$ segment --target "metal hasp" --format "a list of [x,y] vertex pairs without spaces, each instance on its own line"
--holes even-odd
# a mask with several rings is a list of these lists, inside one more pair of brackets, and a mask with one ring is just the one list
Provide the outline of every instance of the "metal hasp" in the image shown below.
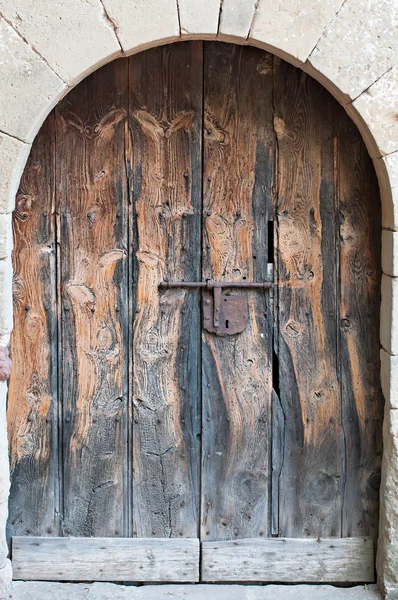
[[204,282],[161,282],[159,287],[168,289],[173,288],[203,288],[203,327],[208,331],[220,336],[228,336],[240,333],[246,328],[248,320],[248,301],[246,296],[235,296],[222,294],[222,288],[235,288],[258,289],[268,290],[273,288],[275,284],[268,282],[218,282],[210,280]]

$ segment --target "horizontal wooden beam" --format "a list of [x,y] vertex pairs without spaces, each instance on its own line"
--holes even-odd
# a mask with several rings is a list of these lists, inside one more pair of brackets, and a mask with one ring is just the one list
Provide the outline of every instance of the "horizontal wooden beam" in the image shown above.
[[271,538],[269,539],[245,539],[233,541],[207,542],[202,543],[202,580],[206,582],[268,582],[297,583],[330,583],[373,582],[375,578],[374,567],[374,544],[372,538],[318,539],[299,539]]
[[132,582],[197,582],[199,578],[199,539],[157,538],[149,539],[127,538],[106,538],[12,537],[12,559],[14,579],[58,581],[109,581]]

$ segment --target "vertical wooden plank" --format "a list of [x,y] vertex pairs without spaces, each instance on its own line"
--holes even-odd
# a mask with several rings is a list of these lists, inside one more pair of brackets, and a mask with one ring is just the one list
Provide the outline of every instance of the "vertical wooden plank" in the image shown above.
[[124,159],[124,126],[127,114],[128,61],[122,59],[108,65],[84,81],[63,100],[57,109],[57,177],[62,251],[61,257],[62,325],[64,507],[64,533],[76,536],[118,536],[128,534],[128,505],[125,494],[129,488],[127,468],[127,436],[128,422],[127,399],[127,298],[128,290],[127,267],[127,189]]
[[278,322],[279,395],[284,415],[284,454],[279,480],[279,534],[286,537],[325,536],[341,536],[341,501],[340,496],[341,464],[341,404],[337,365],[337,301],[336,292],[338,285],[336,222],[337,218],[334,185],[334,101],[323,88],[300,71],[278,59],[275,74],[275,130],[278,142],[278,175],[277,226],[278,248],[277,278],[279,283]]
[[381,272],[380,249],[381,245],[380,234],[381,230],[380,201],[377,180],[372,163],[357,129],[341,108],[338,114],[339,128],[337,169],[338,179],[340,222],[340,258],[341,280],[340,326],[341,336],[341,369],[342,409],[346,473],[343,490],[342,536],[370,535],[377,540],[379,502],[379,493],[382,447],[382,425],[383,403],[380,384],[379,343],[380,288]]
[[198,385],[199,296],[197,291],[173,290],[160,293],[157,286],[164,279],[194,281],[198,279],[200,260],[200,236],[202,85],[202,43],[195,42],[156,49],[130,58],[130,110],[133,154],[132,158],[136,257],[134,273],[135,297],[135,313],[133,350],[133,535],[140,537],[198,537],[198,476],[199,456],[198,443],[199,401]]
[[[274,136],[272,125],[272,56],[256,49],[209,42],[205,48],[204,77],[204,134],[203,278],[223,281],[264,281],[267,276],[267,221],[272,211],[272,199]],[[249,301],[249,324],[243,333],[229,337],[218,337],[204,331],[202,349],[203,370],[202,375],[203,429],[202,454],[202,540],[213,540],[270,535],[270,409],[272,385],[272,319],[268,293],[243,290]]]
[[10,509],[8,531],[9,536],[29,534],[45,536],[58,534],[58,519],[59,497],[57,451],[57,416],[58,408],[57,377],[57,336],[54,195],[54,116],[50,115],[36,138],[18,191],[13,219],[14,237],[13,265],[14,271],[14,330],[11,337],[11,349],[13,368],[9,384],[8,411],[8,426],[11,472]]

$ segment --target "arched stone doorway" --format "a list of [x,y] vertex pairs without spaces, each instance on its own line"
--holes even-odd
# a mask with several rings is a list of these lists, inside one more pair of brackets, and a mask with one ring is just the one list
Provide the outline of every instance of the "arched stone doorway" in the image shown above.
[[[275,4],[270,29],[266,16],[270,12],[267,4],[224,0],[222,18],[218,0],[192,6],[192,0],[144,3],[137,0],[128,4],[107,0],[105,14],[101,2],[83,3],[79,0],[62,4],[42,5],[21,0],[2,7],[1,22],[5,51],[1,65],[2,80],[1,99],[3,108],[0,134],[3,175],[0,191],[1,209],[1,247],[0,273],[1,279],[0,322],[1,342],[4,355],[12,327],[10,215],[14,205],[15,194],[30,144],[43,120],[62,94],[87,74],[116,55],[129,54],[171,39],[196,37],[210,39],[228,39],[230,35],[239,43],[249,42],[272,51],[313,74],[337,97],[358,125],[373,159],[379,179],[383,210],[383,276],[381,349],[383,390],[387,400],[384,433],[381,521],[378,560],[379,582],[392,597],[397,586],[397,545],[395,540],[397,463],[396,384],[395,380],[397,344],[393,317],[396,311],[396,184],[398,168],[396,123],[394,119],[397,103],[395,53],[395,23],[390,2],[369,3],[365,8],[354,0],[348,0],[337,7],[325,1],[301,11],[297,7]],[[3,400],[1,473],[2,481],[1,521],[4,529],[7,512],[8,467],[5,420],[7,386],[3,381],[0,385]],[[0,573],[2,593],[6,594],[11,574],[4,537],[1,544],[2,562]],[[290,33],[298,28],[302,35],[298,38]],[[305,40],[299,52],[296,39]],[[6,378],[7,360],[1,378]]]

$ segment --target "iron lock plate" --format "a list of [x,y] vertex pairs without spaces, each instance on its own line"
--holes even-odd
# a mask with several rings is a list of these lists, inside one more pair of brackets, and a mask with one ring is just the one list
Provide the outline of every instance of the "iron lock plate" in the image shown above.
[[237,288],[270,290],[276,285],[271,282],[266,281],[260,282],[245,282],[247,281],[233,282],[223,281],[219,282],[208,280],[204,282],[163,281],[159,284],[159,288],[167,289],[178,288],[184,288],[188,289],[199,288],[203,290],[203,295],[202,299],[203,325],[204,329],[219,336],[228,336],[240,333],[246,328],[248,321],[248,300],[246,296],[226,295],[221,291],[226,288]]
[[216,295],[209,291],[203,291],[203,328],[209,332],[221,336],[231,336],[243,332],[247,326],[248,320],[248,300],[246,296],[220,294],[218,313],[215,304]]

